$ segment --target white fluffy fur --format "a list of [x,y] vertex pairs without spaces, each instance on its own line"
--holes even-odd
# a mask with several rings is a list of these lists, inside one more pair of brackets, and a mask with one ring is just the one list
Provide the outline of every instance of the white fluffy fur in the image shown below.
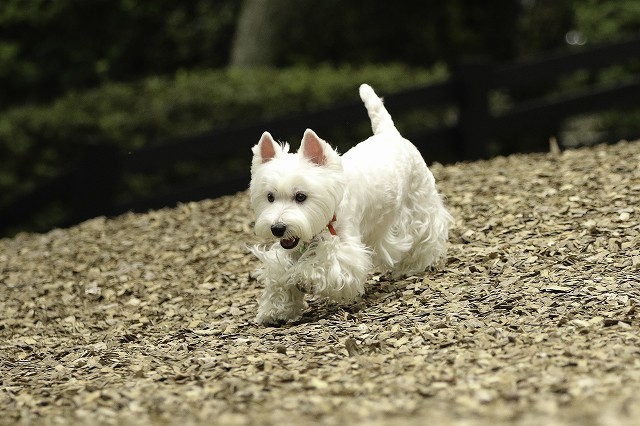
[[[277,144],[267,131],[253,149],[250,191],[252,207],[256,215],[255,234],[265,239],[279,239],[269,247],[255,246],[252,251],[263,263],[257,274],[258,280],[266,287],[259,301],[257,321],[264,324],[274,324],[298,318],[305,308],[304,293],[313,293],[340,302],[349,302],[363,294],[367,274],[375,270],[384,271],[391,270],[395,276],[420,273],[444,260],[451,217],[445,208],[435,186],[434,178],[417,149],[400,135],[382,102],[369,85],[360,86],[360,95],[371,119],[374,135],[341,156],[309,129],[305,133],[298,153],[290,153],[288,144]],[[336,220],[333,224],[337,235],[332,235],[326,228],[335,213]],[[274,236],[272,225],[286,229],[283,235]],[[293,249],[284,249],[294,239],[300,239]]]

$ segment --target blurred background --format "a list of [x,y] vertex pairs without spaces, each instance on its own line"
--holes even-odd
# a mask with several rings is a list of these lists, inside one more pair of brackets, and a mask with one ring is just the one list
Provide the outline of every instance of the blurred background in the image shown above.
[[[249,150],[265,129],[296,146],[305,128],[318,124],[322,137],[344,151],[370,134],[369,124],[356,92],[360,83],[369,82],[384,98],[402,133],[414,137],[427,161],[451,162],[548,149],[550,138],[565,147],[615,141],[640,135],[640,99],[636,77],[640,67],[640,0],[517,0],[389,2],[323,0],[182,0],[3,0],[0,15],[0,235],[12,235],[21,230],[39,231],[72,224],[96,215],[113,215],[232,193],[248,187]],[[546,121],[541,126],[525,112],[534,112]],[[511,121],[516,128],[495,130]],[[551,109],[535,109],[547,101]]]

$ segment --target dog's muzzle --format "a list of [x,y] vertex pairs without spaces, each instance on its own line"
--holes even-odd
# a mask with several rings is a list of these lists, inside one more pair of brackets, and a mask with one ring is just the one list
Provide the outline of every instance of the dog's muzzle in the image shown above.
[[[281,223],[277,223],[271,226],[271,230],[272,234],[276,237],[284,237],[287,230],[286,224]],[[283,248],[288,249],[292,249],[296,247],[299,241],[299,237],[293,237],[291,238],[281,238],[280,243]]]

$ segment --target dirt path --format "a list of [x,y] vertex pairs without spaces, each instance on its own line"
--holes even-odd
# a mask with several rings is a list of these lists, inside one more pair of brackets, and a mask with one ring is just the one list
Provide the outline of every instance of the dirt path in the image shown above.
[[640,142],[566,152],[561,155],[525,155],[474,163],[432,168],[456,220],[446,270],[391,282],[384,276],[372,276],[367,295],[358,303],[344,308],[313,299],[302,321],[279,328],[265,328],[253,324],[259,287],[249,273],[257,265],[244,246],[253,242],[246,194],[109,220],[98,218],[70,229],[0,240],[0,423],[76,424],[363,424],[637,424],[640,414],[640,247]]

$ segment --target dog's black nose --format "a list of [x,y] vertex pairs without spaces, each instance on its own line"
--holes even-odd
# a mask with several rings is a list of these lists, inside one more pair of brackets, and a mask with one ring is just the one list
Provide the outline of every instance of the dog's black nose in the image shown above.
[[277,223],[271,226],[271,228],[272,234],[277,237],[283,237],[286,231],[286,225],[281,223]]

